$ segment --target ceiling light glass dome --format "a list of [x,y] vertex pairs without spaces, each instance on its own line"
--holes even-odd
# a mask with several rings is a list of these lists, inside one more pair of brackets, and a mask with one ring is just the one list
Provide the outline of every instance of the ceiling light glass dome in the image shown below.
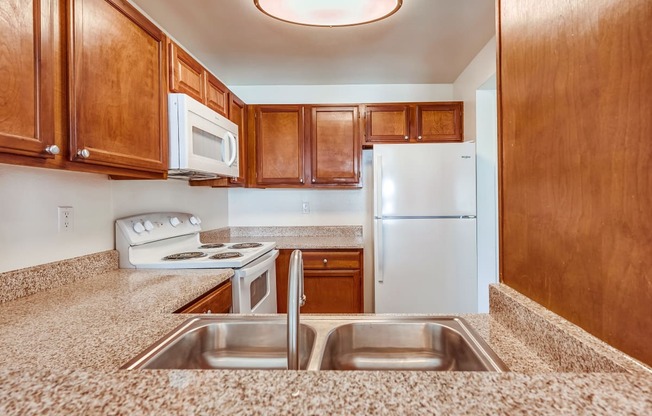
[[383,19],[395,13],[401,6],[403,0],[254,0],[255,5],[264,13],[272,17],[285,22],[303,25],[327,27],[352,26],[369,23]]

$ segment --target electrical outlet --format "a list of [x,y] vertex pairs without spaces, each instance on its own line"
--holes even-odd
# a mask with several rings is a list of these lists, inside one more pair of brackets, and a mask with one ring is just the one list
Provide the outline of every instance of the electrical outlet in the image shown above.
[[302,213],[305,214],[309,214],[310,212],[310,206],[309,202],[303,202],[302,205]]
[[73,207],[69,206],[58,206],[58,232],[73,232],[74,216],[74,211]]

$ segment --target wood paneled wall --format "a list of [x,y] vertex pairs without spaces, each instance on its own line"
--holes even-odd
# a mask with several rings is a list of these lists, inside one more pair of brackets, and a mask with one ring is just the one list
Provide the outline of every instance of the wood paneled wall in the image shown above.
[[652,362],[652,0],[548,0],[499,0],[499,71],[501,210],[501,281],[619,349],[648,364]]

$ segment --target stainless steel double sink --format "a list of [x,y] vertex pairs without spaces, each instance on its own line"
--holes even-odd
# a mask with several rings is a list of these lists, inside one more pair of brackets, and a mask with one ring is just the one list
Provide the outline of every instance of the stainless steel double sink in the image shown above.
[[[508,371],[507,367],[465,320],[458,317],[428,317],[372,315],[336,316],[301,315],[299,365],[301,370],[412,370],[435,371]],[[199,317],[190,319],[123,366],[126,369],[287,369],[286,315],[270,316],[255,316],[229,315]]]

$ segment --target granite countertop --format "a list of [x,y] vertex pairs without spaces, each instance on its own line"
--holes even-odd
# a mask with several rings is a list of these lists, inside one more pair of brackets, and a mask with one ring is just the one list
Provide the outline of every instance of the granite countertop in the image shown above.
[[361,226],[308,226],[306,227],[231,227],[201,233],[201,241],[206,242],[238,242],[257,241],[261,242],[274,241],[279,249],[364,249],[364,242]]
[[[78,281],[3,303],[0,308],[0,414],[371,414],[524,414],[528,413],[551,414],[652,414],[652,378],[648,371],[630,371],[619,364],[602,373],[561,372],[558,362],[544,356],[525,342],[501,315],[475,314],[464,316],[511,369],[508,373],[361,372],[249,371],[118,370],[123,364],[188,318],[172,312],[231,276],[232,271],[182,270],[108,270]],[[505,311],[514,295],[498,287],[493,295],[498,309]]]

